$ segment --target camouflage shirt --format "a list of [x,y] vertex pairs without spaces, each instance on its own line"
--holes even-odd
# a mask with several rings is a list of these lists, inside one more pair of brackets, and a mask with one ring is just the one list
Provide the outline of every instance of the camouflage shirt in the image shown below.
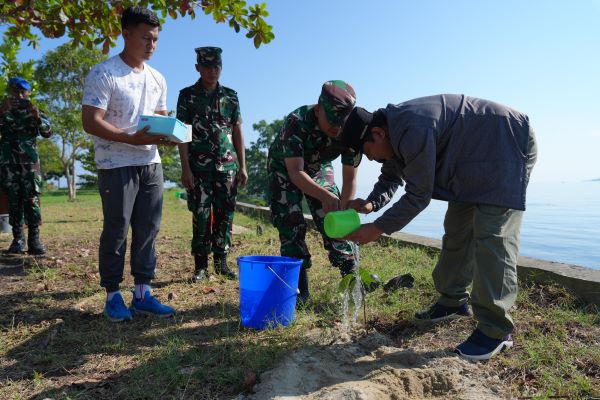
[[39,162],[39,157],[37,151],[36,141],[38,134],[48,138],[52,134],[49,122],[46,116],[40,112],[40,119],[38,120],[25,109],[12,109],[4,112],[0,117],[0,164],[35,164]]
[[330,137],[319,129],[317,117],[313,110],[314,105],[306,105],[295,110],[286,117],[282,128],[271,145],[269,151],[269,169],[285,170],[284,158],[303,157],[306,166],[311,166],[331,162],[341,155],[341,164],[357,167],[361,160],[361,153],[346,152],[339,137]]
[[238,98],[236,91],[219,85],[210,95],[203,86],[200,79],[195,84],[180,91],[177,106],[177,118],[183,122],[192,125],[192,139],[188,147],[190,167],[194,171],[229,171],[238,169],[237,154],[233,145],[232,135],[234,126],[241,123],[241,118]]

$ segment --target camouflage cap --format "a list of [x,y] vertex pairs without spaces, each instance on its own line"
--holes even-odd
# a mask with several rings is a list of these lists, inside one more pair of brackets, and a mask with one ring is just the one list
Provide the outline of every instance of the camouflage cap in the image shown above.
[[354,89],[346,82],[339,80],[332,80],[324,83],[321,92],[318,102],[319,106],[323,108],[327,119],[332,125],[341,126],[348,115],[352,110],[356,102],[356,97]]
[[222,49],[218,47],[200,47],[195,49],[197,56],[197,63],[202,66],[206,67],[217,66],[222,66],[222,61],[221,57]]

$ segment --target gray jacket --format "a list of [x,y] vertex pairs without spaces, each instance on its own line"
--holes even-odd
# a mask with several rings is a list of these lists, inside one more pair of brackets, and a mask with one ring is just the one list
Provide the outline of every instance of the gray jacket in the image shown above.
[[492,205],[520,210],[524,210],[527,184],[526,172],[527,150],[530,132],[529,119],[525,114],[491,101],[460,95],[445,94],[415,99],[396,105],[388,105],[383,111],[386,115],[391,143],[396,156],[382,165],[380,177],[369,197],[376,212],[390,201],[403,179],[406,183],[405,195],[374,222],[378,227],[388,234],[402,229],[429,204],[432,198],[440,200]]

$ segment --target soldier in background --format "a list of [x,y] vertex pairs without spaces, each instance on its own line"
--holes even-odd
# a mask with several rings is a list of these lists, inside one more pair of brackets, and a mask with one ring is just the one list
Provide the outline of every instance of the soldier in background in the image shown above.
[[237,93],[233,90],[220,85],[219,80],[222,69],[221,49],[217,47],[201,47],[196,49],[197,59],[196,69],[200,74],[200,78],[195,84],[180,91],[177,106],[177,118],[187,124],[192,125],[192,142],[179,145],[182,170],[182,184],[188,191],[188,206],[193,215],[193,234],[191,250],[195,260],[194,282],[207,278],[208,254],[213,251],[215,273],[222,275],[230,279],[237,279],[237,274],[228,266],[227,255],[231,242],[231,230],[235,208],[238,185],[245,185],[248,178],[245,162],[245,150],[241,125],[242,121]]
[[48,138],[52,133],[48,119],[28,98],[31,90],[31,85],[24,79],[16,77],[9,80],[8,88],[9,94],[0,106],[0,183],[3,189],[8,196],[9,208],[9,221],[13,231],[13,240],[6,253],[19,254],[25,251],[25,245],[24,234],[22,225],[24,216],[28,226],[27,252],[31,255],[43,255],[47,250],[40,240],[39,229],[42,219],[40,206],[41,176],[39,158],[37,151],[36,142],[38,135]]
[[[307,270],[313,264],[305,240],[307,225],[303,216],[302,201],[305,196],[316,226],[321,234],[332,265],[340,270],[342,276],[355,272],[356,262],[351,245],[348,241],[337,240],[327,237],[324,232],[324,217],[327,212],[345,208],[347,203],[354,197],[356,189],[356,168],[360,162],[361,157],[360,153],[347,152],[338,136],[345,119],[355,105],[355,92],[348,83],[334,79],[323,84],[318,104],[306,105],[295,110],[285,118],[284,125],[269,148],[268,163],[270,208],[273,225],[278,229],[281,243],[280,250],[282,256],[294,257],[303,260],[298,286],[300,292],[298,298],[301,304],[309,299],[309,288]],[[343,167],[343,185],[341,193],[335,183],[332,161],[341,156]]]

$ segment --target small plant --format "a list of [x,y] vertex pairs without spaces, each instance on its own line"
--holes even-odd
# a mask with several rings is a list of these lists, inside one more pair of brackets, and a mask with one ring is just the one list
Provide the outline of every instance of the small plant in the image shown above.
[[37,281],[52,282],[58,280],[59,277],[56,270],[52,268],[47,267],[37,262],[37,260],[33,260],[31,267],[27,271],[27,275],[29,279],[33,281]]
[[369,272],[366,268],[358,268],[358,274],[349,274],[344,277],[340,282],[338,288],[338,292],[342,295],[347,291],[353,289],[356,284],[356,277],[359,276],[362,287],[364,292],[370,293],[376,289],[380,286],[381,282],[378,276]]
[[366,306],[365,295],[377,289],[380,285],[381,281],[377,275],[370,273],[366,268],[359,268],[358,273],[346,275],[340,282],[338,286],[338,293],[343,297],[345,293],[353,291],[357,283],[357,277],[360,278],[361,290],[360,290],[363,309],[364,322],[367,322]]
[[39,386],[43,384],[44,378],[43,374],[39,372],[34,370],[33,373],[32,380],[34,385]]

